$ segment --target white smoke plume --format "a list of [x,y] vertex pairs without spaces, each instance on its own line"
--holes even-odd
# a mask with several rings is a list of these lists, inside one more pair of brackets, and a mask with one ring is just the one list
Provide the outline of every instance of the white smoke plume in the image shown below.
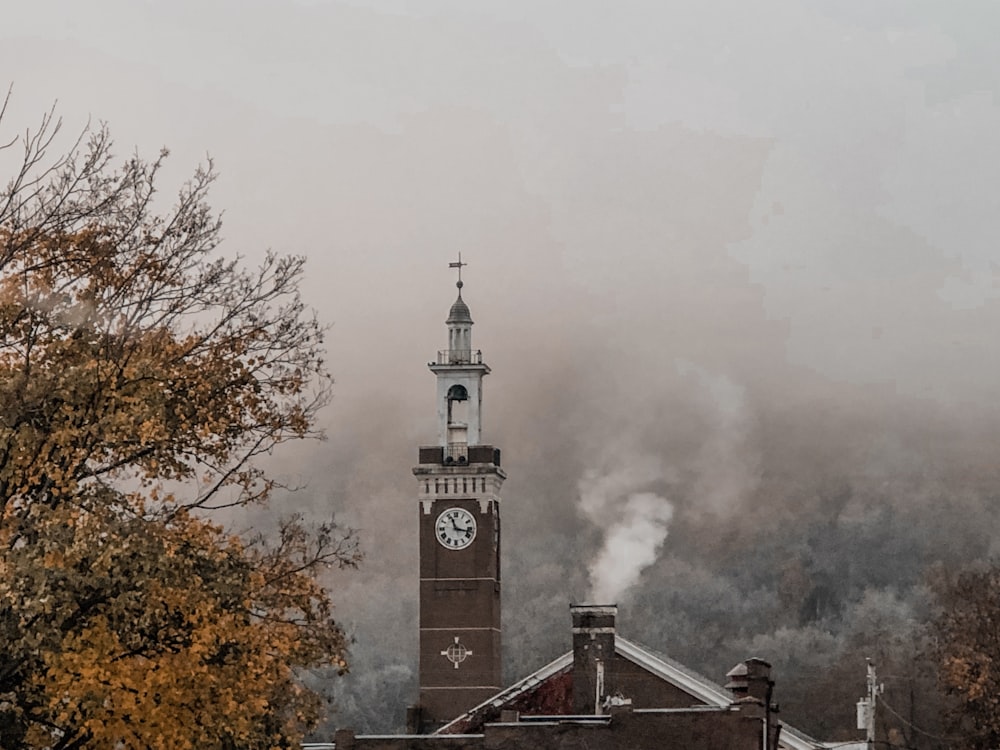
[[597,603],[614,603],[619,601],[638,580],[643,570],[654,562],[668,534],[668,526],[673,514],[673,505],[665,498],[653,492],[639,489],[667,478],[662,466],[654,460],[636,460],[632,465],[605,474],[589,473],[579,482],[581,512],[594,524],[605,530],[602,548],[589,567],[590,581],[589,601]]
[[617,603],[638,580],[643,570],[654,562],[668,534],[668,524],[673,514],[673,506],[668,500],[650,491],[631,494],[621,506],[619,520],[611,525],[607,531],[602,549],[590,567],[591,588],[589,601],[597,603]]
[[760,482],[760,458],[751,439],[754,423],[743,386],[724,374],[715,373],[689,361],[679,361],[674,364],[692,404],[696,405],[703,425],[691,435],[701,443],[694,453],[688,455],[678,467],[667,467],[663,460],[642,454],[628,438],[604,453],[612,469],[588,472],[578,484],[580,513],[604,532],[601,549],[589,567],[590,585],[589,601],[596,603],[616,603],[638,582],[643,571],[655,562],[667,537],[675,505],[663,495],[665,485],[683,493],[685,512],[697,515],[721,516],[733,512]]

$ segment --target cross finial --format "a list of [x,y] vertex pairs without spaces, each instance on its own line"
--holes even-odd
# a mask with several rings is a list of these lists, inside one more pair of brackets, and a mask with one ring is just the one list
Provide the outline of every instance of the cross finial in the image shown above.
[[461,277],[462,267],[468,265],[467,263],[463,263],[461,259],[461,254],[459,251],[458,257],[458,261],[449,263],[449,268],[458,268],[458,276],[457,287],[460,289],[464,286]]

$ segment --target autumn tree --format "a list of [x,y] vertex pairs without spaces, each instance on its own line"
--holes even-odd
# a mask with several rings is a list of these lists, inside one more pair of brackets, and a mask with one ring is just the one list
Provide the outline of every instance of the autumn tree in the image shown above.
[[284,441],[316,436],[315,417],[328,395],[329,380],[322,361],[322,330],[296,291],[304,259],[269,254],[256,269],[219,255],[220,223],[205,201],[214,176],[211,166],[197,170],[172,207],[160,210],[155,185],[166,151],[150,162],[136,156],[116,165],[106,127],[88,128],[63,156],[49,157],[60,124],[50,113],[33,132],[0,148],[0,157],[20,149],[12,177],[0,194],[0,736],[4,747],[253,748],[292,747],[317,717],[317,699],[296,681],[296,670],[326,664],[345,670],[345,635],[333,620],[331,600],[316,578],[323,566],[356,564],[356,544],[331,523],[309,530],[299,518],[286,521],[273,539],[244,539],[227,532],[210,516],[213,509],[265,502],[277,486],[258,460]]
[[1000,565],[995,563],[970,569],[938,582],[940,611],[935,623],[939,676],[942,687],[954,700],[952,734],[962,737],[961,746],[973,750],[985,750],[1000,747]]

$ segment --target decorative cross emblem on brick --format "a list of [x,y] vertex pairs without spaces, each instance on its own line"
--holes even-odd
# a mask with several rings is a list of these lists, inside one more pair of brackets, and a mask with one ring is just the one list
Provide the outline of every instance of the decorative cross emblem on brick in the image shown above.
[[440,652],[441,655],[445,657],[454,664],[454,668],[458,669],[460,664],[468,657],[473,655],[473,652],[460,643],[460,638],[456,636],[453,643],[447,649]]

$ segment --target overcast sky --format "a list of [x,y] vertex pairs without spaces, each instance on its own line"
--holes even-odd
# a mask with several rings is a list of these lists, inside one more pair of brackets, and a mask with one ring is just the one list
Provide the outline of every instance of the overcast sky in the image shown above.
[[[225,252],[259,258],[267,248],[309,256],[303,295],[332,326],[328,341],[336,398],[324,416],[332,440],[288,455],[288,466],[314,488],[309,502],[330,502],[366,530],[369,556],[364,575],[412,600],[413,546],[400,558],[381,560],[377,549],[408,529],[414,510],[410,469],[417,444],[435,439],[433,382],[424,365],[446,342],[443,322],[455,293],[447,263],[462,251],[476,344],[493,367],[485,402],[485,438],[505,448],[513,498],[507,551],[521,544],[547,549],[535,523],[545,504],[515,505],[545,473],[552,442],[577,457],[548,464],[599,471],[629,455],[651,460],[661,482],[690,469],[697,495],[710,504],[752,492],[763,472],[769,415],[794,408],[802,428],[784,441],[799,466],[840,461],[851,450],[854,470],[907,454],[900,467],[977,448],[993,463],[980,435],[1000,435],[1000,303],[996,281],[1000,227],[1000,4],[986,0],[797,0],[549,1],[35,0],[6,4],[0,24],[0,83],[14,85],[2,139],[33,125],[54,101],[69,133],[91,120],[109,122],[121,156],[173,151],[160,190],[171,194],[208,154],[221,174],[211,201],[225,216]],[[864,441],[847,439],[802,458],[839,412],[854,412]],[[649,438],[666,432],[672,439],[649,449]],[[565,514],[571,498],[551,502]],[[924,443],[905,445],[916,430]]]
[[991,32],[1000,26],[1000,6],[990,2],[811,2],[803,0],[632,2],[336,2],[39,0],[6,8],[0,31],[0,77],[15,87],[6,133],[31,125],[54,100],[70,131],[90,118],[110,121],[121,154],[170,146],[175,182],[209,153],[223,176],[212,200],[226,215],[227,249],[254,256],[267,246],[310,256],[309,300],[336,326],[330,358],[344,398],[390,358],[358,351],[363,342],[426,358],[449,295],[445,262],[461,250],[468,261],[469,298],[485,338],[503,320],[523,326],[586,299],[567,323],[604,335],[676,316],[713,319],[754,314],[786,361],[836,379],[888,383],[902,391],[949,401],[997,394],[995,239],[1000,229],[1000,115],[997,104],[1000,52]]

